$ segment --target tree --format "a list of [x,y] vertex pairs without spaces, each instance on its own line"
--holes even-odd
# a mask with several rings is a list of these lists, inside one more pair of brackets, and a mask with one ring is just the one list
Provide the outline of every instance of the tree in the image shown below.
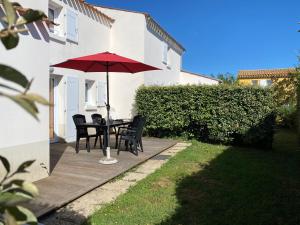
[[237,80],[235,76],[233,74],[226,72],[228,73],[223,74],[221,73],[216,76],[217,79],[221,80],[223,84],[232,85],[237,84]]

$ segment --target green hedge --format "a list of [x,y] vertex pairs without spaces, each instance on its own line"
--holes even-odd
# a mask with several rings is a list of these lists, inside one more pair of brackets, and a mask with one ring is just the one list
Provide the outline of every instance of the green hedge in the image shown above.
[[243,145],[252,145],[267,148],[271,146],[273,138],[273,129],[275,121],[273,99],[272,94],[270,89],[266,89],[250,87],[232,86],[218,85],[220,86],[198,86],[142,87],[137,91],[136,100],[136,104],[138,113],[147,117],[146,133],[151,136],[161,137],[180,136],[199,139],[204,141]]

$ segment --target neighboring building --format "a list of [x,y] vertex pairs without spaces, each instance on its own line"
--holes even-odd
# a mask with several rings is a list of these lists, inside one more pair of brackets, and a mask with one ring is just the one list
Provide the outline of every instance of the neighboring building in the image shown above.
[[271,86],[274,81],[277,80],[287,79],[296,72],[296,68],[286,68],[284,69],[273,69],[253,70],[240,70],[238,74],[238,82],[243,85],[256,85],[264,87]]
[[182,70],[181,72],[180,83],[181,84],[186,85],[184,84],[194,85],[192,84],[199,85],[217,85],[222,82],[221,81],[215,78],[208,76],[200,74],[198,74]]

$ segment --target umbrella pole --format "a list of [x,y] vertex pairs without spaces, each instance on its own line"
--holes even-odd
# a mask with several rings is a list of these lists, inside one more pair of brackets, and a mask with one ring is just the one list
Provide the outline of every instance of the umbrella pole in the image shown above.
[[104,164],[113,164],[118,162],[117,159],[111,157],[110,150],[110,107],[109,90],[109,66],[107,62],[106,67],[106,72],[107,90],[107,103],[106,107],[107,109],[107,122],[106,120],[107,127],[106,138],[107,140],[106,145],[107,143],[106,150],[106,157],[100,159],[99,163]]

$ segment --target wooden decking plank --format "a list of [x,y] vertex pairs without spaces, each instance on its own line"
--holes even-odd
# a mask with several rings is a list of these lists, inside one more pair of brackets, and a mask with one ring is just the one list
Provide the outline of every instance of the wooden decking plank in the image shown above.
[[[40,196],[33,201],[27,206],[39,217],[59,208],[73,200],[98,187],[119,175],[150,158],[156,155],[162,151],[176,144],[176,142],[171,140],[152,138],[144,138],[143,142],[144,148],[144,152],[140,152],[138,156],[126,151],[121,151],[119,156],[115,150],[112,151],[112,156],[118,158],[119,162],[113,165],[103,165],[98,163],[99,159],[103,156],[103,152],[98,149],[92,149],[89,154],[85,149],[85,143],[80,144],[81,149],[78,155],[75,153],[74,144],[55,144],[51,145],[51,161],[50,163],[52,172],[50,177],[35,182],[40,192]],[[114,144],[112,138],[112,147]]]

